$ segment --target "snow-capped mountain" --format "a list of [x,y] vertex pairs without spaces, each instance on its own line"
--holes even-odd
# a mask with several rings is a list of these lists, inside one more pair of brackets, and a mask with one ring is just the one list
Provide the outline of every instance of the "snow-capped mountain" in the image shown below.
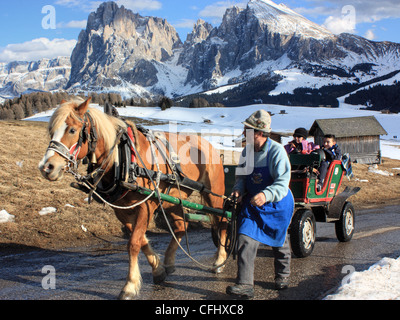
[[[185,59],[191,62],[186,82],[194,85],[202,83],[204,91],[224,84],[242,83],[262,74],[270,72],[280,74],[283,78],[283,83],[287,78],[286,73],[296,70],[309,76],[342,82],[363,81],[363,77],[367,78],[388,73],[391,71],[400,69],[400,45],[391,43],[381,43],[369,41],[361,37],[348,34],[334,35],[325,29],[297,14],[283,5],[277,5],[268,0],[251,0],[245,10],[234,7],[227,10],[220,26],[212,30],[206,40],[196,45],[192,57]],[[371,69],[356,73],[362,64],[370,63]],[[299,87],[303,81],[299,78]]]
[[116,88],[141,94],[145,93],[140,88],[152,87],[159,82],[157,64],[165,64],[174,54],[174,49],[181,47],[182,43],[175,29],[164,19],[152,17],[143,17],[112,2],[104,2],[95,12],[91,13],[88,19],[87,28],[80,33],[78,42],[71,56],[72,70],[68,88],[82,90],[101,91],[105,88]]
[[333,37],[332,33],[319,25],[308,20],[295,12],[283,4],[278,5],[269,0],[251,0],[248,5],[248,10],[251,15],[254,15],[261,25],[267,27],[270,33],[291,36],[295,34],[300,37],[305,38],[313,38],[317,40],[325,40]]
[[145,95],[164,94],[170,96],[180,96],[211,89],[230,84],[242,84],[260,75],[277,76],[282,78],[274,94],[289,91],[284,89],[294,72],[299,75],[295,86],[309,85],[314,88],[327,83],[362,82],[400,69],[400,44],[372,42],[358,36],[347,34],[335,35],[324,28],[310,21],[283,5],[278,5],[269,0],[250,0],[246,8],[231,7],[226,12],[220,26],[214,28],[206,22],[199,20],[183,45],[175,30],[168,22],[159,18],[142,17],[111,2],[104,3],[90,16],[86,30],[82,32],[71,59],[72,63],[72,71],[69,87],[87,91],[100,91],[111,88],[127,95]]
[[[242,85],[244,91],[251,90],[261,76],[263,81],[275,84],[268,92],[275,96],[284,93],[292,93],[296,88],[303,87],[317,89],[329,84],[364,84],[382,78],[389,83],[395,71],[400,70],[400,44],[385,42],[374,42],[355,35],[347,34],[334,35],[326,29],[308,20],[282,4],[278,5],[269,0],[250,0],[246,8],[230,7],[226,12],[220,25],[215,28],[203,20],[198,21],[183,44],[175,29],[164,19],[152,17],[143,17],[113,2],[105,2],[89,16],[86,29],[82,31],[71,57],[71,73],[64,72],[64,82],[58,82],[59,87],[74,92],[118,92],[124,97],[150,97],[161,95],[176,97],[212,90],[224,86],[219,92]],[[21,86],[25,89],[40,79],[29,79]],[[13,81],[8,81],[8,87],[15,87],[14,93],[20,92]]]
[[65,87],[70,76],[71,69],[71,65],[69,57],[60,57],[55,59],[43,59],[38,61],[26,62],[22,62],[0,63],[0,97],[7,98],[11,98],[19,95],[25,92],[34,91],[48,91],[57,90]]

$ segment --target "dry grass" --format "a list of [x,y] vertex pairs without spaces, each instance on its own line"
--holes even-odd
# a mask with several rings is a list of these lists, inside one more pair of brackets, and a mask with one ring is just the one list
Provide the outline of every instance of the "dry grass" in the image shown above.
[[[95,239],[94,235],[100,237],[114,235],[121,235],[121,225],[114,215],[111,209],[95,203],[89,206],[84,200],[86,195],[70,188],[69,184],[74,180],[68,175],[63,181],[51,183],[42,177],[38,169],[38,164],[46,151],[49,140],[47,135],[46,124],[40,123],[16,122],[0,122],[1,151],[0,158],[0,210],[4,210],[15,216],[15,223],[0,224],[0,243],[12,243],[44,248],[53,248],[67,246],[81,245],[87,241]],[[39,211],[46,207],[57,207],[57,213],[44,216],[39,216]],[[89,231],[82,231],[82,225]],[[65,207],[66,203],[75,207]],[[23,161],[22,167],[16,164]]]
[[[31,122],[0,122],[0,210],[5,210],[16,217],[15,222],[0,224],[0,248],[8,247],[12,244],[43,248],[55,248],[79,246],[112,236],[122,236],[121,225],[114,215],[111,209],[95,203],[88,205],[84,200],[87,196],[69,187],[73,177],[66,176],[62,182],[51,183],[42,177],[37,167],[46,150],[48,143],[46,124]],[[386,159],[379,169],[385,170],[395,173],[391,178],[368,172],[368,166],[355,164],[353,168],[356,178],[369,182],[351,181],[344,180],[343,185],[361,186],[362,190],[351,199],[356,207],[382,205],[398,200],[400,187],[400,178],[397,174],[399,170],[392,170],[400,167],[400,161]],[[45,207],[57,207],[57,213],[44,216],[39,216],[39,211]],[[72,204],[75,208],[65,207],[66,204]],[[23,161],[22,168],[16,163]],[[82,225],[86,228],[87,232],[82,231]]]

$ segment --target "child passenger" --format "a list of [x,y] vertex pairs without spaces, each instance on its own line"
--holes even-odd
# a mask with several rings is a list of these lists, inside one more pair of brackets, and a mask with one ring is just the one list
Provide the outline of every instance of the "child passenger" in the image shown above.
[[324,136],[324,144],[322,148],[324,151],[326,158],[326,160],[322,162],[319,169],[319,173],[320,173],[318,178],[319,180],[317,186],[317,190],[321,192],[324,182],[330,163],[334,160],[341,160],[342,156],[342,153],[340,148],[337,144],[335,135],[328,134]]
[[284,147],[287,153],[290,154],[294,154],[298,153],[303,154],[309,154],[313,151],[320,148],[320,146],[306,140],[308,137],[308,131],[304,128],[297,128],[294,133],[293,136],[294,139],[286,145]]

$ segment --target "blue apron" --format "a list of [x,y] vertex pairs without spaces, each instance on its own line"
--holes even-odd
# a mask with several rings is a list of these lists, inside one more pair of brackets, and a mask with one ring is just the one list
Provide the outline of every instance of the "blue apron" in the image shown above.
[[[274,181],[269,171],[268,165],[254,169],[253,173],[246,177],[246,188],[247,194],[244,198],[241,212],[238,217],[239,234],[243,234],[248,236],[255,240],[272,247],[282,247],[285,241],[287,232],[291,221],[294,210],[294,199],[290,189],[285,197],[281,201],[273,203],[267,203],[260,207],[253,206],[250,202],[251,198],[273,184]],[[268,140],[267,153],[270,149],[270,140]]]

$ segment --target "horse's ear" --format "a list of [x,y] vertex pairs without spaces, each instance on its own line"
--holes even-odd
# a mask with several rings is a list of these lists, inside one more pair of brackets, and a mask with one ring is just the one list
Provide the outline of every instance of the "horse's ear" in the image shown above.
[[67,102],[67,101],[63,99],[60,104],[63,104]]
[[79,106],[78,106],[77,110],[80,115],[83,116],[87,111],[89,106],[92,99],[91,97],[83,103]]

